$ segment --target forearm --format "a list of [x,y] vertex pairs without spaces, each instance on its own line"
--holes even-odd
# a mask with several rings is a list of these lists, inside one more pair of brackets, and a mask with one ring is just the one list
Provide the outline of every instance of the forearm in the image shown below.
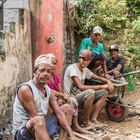
[[84,85],[78,89],[82,90],[80,91],[84,91],[88,89],[92,89],[96,91],[97,90],[103,89],[103,85]]
[[65,115],[61,110],[58,114],[57,112],[57,118],[60,124],[67,132],[70,137],[74,136],[73,135],[70,125],[67,120],[66,116]]
[[117,70],[119,71],[119,69],[115,68],[109,71],[107,71],[107,74],[113,74],[114,71]]
[[64,94],[60,92],[53,90],[52,90],[56,97],[60,97],[61,98],[62,97],[63,99]]
[[122,69],[122,65],[120,64],[118,64],[117,67],[107,72],[107,74],[111,74],[115,71],[120,71]]
[[98,80],[104,83],[108,83],[108,79],[106,79],[106,78],[95,75],[91,78],[97,80]]
[[63,92],[60,84],[58,86],[58,90],[61,94]]
[[104,64],[102,66],[103,71],[105,75],[107,74],[107,70],[106,63],[105,61]]
[[54,94],[51,94],[50,99],[50,105],[54,111],[60,124],[68,133],[70,137],[74,135],[73,134],[69,123],[65,115],[58,105],[58,104],[55,99]]

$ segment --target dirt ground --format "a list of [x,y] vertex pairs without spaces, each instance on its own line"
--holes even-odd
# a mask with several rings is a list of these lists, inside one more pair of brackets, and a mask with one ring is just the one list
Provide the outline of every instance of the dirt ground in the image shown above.
[[[90,134],[84,135],[85,139],[86,140],[140,140],[140,109],[129,108],[128,115],[128,116],[124,121],[120,122],[116,122],[109,120],[105,111],[105,109],[102,111],[99,117],[99,121],[100,121],[107,124],[108,126],[109,127],[97,128],[96,128],[89,130]],[[136,105],[136,107],[140,108],[140,85],[136,85],[133,91],[127,91],[126,89],[123,99],[125,103],[132,106],[132,105]],[[0,140],[7,140],[7,136],[11,131],[11,123],[10,126],[2,130],[0,130]],[[83,139],[78,137],[79,140],[83,140]]]
[[[93,134],[87,135],[90,139],[89,140],[95,139],[96,140],[140,140],[140,109],[130,108],[128,108],[128,116],[124,121],[120,122],[116,122],[109,120],[109,119],[106,114],[105,110],[103,110],[99,117],[99,120],[102,122],[107,124],[108,126],[108,127],[97,129],[93,129],[89,131]],[[128,105],[134,105],[138,108],[140,108],[140,86],[136,85],[133,91],[127,91],[127,89],[126,88],[125,94],[123,98],[124,102]]]

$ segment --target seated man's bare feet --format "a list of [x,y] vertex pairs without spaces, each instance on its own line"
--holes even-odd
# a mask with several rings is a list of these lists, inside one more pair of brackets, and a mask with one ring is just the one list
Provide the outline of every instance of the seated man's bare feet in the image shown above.
[[83,124],[83,128],[86,130],[89,130],[94,128],[93,123],[92,124],[89,120],[89,122],[85,124]]
[[79,125],[78,127],[73,128],[74,131],[80,133],[85,134],[89,134],[89,132],[83,128],[82,129]]
[[89,120],[88,122],[84,122],[83,125],[85,127],[92,126],[92,124]]
[[105,127],[103,126],[107,127],[108,125],[100,122],[96,120],[91,120],[92,124],[96,126],[94,127],[98,126],[96,127],[100,126],[98,127]]

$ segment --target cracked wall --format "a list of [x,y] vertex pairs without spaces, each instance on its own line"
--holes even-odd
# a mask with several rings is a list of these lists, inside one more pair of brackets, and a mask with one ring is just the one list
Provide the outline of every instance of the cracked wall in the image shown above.
[[[3,31],[4,39],[4,46],[5,54],[0,56],[0,126],[4,125],[4,122],[8,121],[10,117],[9,117],[12,113],[12,107],[14,99],[16,92],[16,88],[19,84],[28,80],[32,77],[32,65],[31,61],[32,57],[31,49],[31,45],[30,24],[30,12],[28,8],[27,9],[28,2],[27,0],[26,3],[21,0],[18,0],[18,6],[16,2],[16,0],[7,0],[4,4],[4,13],[8,13],[10,14],[5,14],[3,15],[7,15],[4,22],[4,27]],[[20,13],[20,9],[22,9],[23,13],[22,15],[18,13]],[[21,24],[20,20],[21,19],[21,17],[23,19]],[[12,15],[13,18],[11,18],[11,13]],[[15,6],[14,8],[14,4],[15,2]],[[11,5],[12,7],[9,6]],[[11,11],[13,12],[8,12]]]

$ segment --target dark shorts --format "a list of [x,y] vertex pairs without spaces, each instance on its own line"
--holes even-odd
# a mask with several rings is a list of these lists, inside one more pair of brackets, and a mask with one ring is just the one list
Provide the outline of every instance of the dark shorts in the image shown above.
[[99,90],[95,91],[91,89],[87,89],[89,90],[86,90],[78,94],[77,94],[76,98],[78,102],[79,106],[78,105],[79,109],[82,109],[84,106],[85,102],[90,95],[95,95],[94,98],[93,104],[94,104],[103,96],[109,93],[108,92],[108,91],[104,89]]
[[[58,125],[56,117],[54,113],[51,114],[45,118],[47,131],[50,137],[52,137],[54,135],[58,134],[59,130],[59,125]],[[14,140],[35,140],[30,134],[28,131],[29,130],[25,127],[27,126],[25,126],[19,130],[16,131],[15,138]]]
[[78,106],[80,109],[84,107],[85,101],[90,97],[94,96],[95,95],[95,91],[91,89],[87,89],[87,90],[81,92],[76,95],[76,98],[78,102],[79,106]]
[[30,134],[25,126],[19,130],[17,130],[15,136],[14,140],[35,140]]
[[94,103],[95,103],[104,95],[108,94],[110,92],[106,91],[108,90],[103,89],[95,91],[95,96]]

